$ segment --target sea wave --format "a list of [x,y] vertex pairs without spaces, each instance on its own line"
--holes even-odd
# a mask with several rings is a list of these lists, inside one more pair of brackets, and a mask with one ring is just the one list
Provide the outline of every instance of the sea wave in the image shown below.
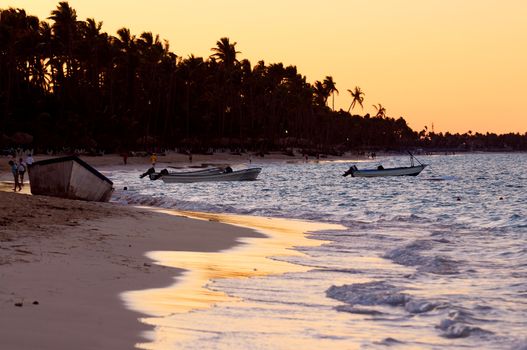
[[432,256],[421,255],[420,251],[430,250],[435,244],[440,243],[448,244],[449,240],[436,240],[432,241],[422,240],[418,240],[402,247],[396,248],[387,252],[383,256],[384,258],[389,259],[398,264],[406,266],[416,266],[419,272],[424,272],[445,275],[458,274],[460,262],[451,259],[445,256],[436,255]]
[[380,305],[403,306],[410,300],[410,296],[401,292],[401,289],[390,284],[384,281],[374,281],[376,282],[371,282],[337,286],[332,286],[326,291],[326,295],[329,297],[351,305],[362,305],[369,306]]

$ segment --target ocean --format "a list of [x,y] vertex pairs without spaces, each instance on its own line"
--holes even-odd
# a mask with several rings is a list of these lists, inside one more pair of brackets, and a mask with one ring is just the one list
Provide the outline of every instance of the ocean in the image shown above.
[[211,308],[167,316],[166,332],[178,333],[176,349],[241,349],[355,349],[380,349],[389,348],[412,349],[527,349],[527,153],[499,153],[422,156],[419,160],[430,165],[417,177],[355,178],[341,176],[353,163],[361,167],[372,167],[381,163],[386,167],[409,165],[408,157],[387,156],[368,161],[272,162],[259,163],[256,158],[249,166],[261,166],[263,170],[257,181],[183,184],[165,184],[160,181],[139,180],[137,171],[106,172],[118,188],[112,201],[134,205],[144,205],[181,210],[287,218],[339,224],[346,229],[309,232],[309,238],[325,241],[318,246],[294,247],[304,254],[285,257],[270,257],[306,267],[307,271],[241,279],[229,278],[211,281],[206,287],[234,297],[239,301],[220,303]]

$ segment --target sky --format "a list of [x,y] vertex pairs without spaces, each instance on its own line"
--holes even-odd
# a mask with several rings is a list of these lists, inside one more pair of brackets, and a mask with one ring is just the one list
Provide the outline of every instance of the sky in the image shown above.
[[[103,30],[113,35],[119,28],[128,27],[136,36],[147,30],[170,42],[170,50],[183,57],[190,55],[208,57],[217,40],[225,36],[237,44],[240,59],[249,59],[253,65],[262,59],[267,64],[280,62],[295,66],[312,83],[331,75],[339,92],[335,97],[335,107],[347,110],[352,99],[347,90],[359,86],[365,93],[364,109],[353,109],[358,114],[375,114],[374,104],[382,104],[391,118],[404,117],[414,130],[432,129],[436,132],[520,132],[527,133],[527,110],[524,105],[527,98],[527,0],[334,0],[259,0],[69,0],[70,5],[77,11],[79,21],[91,17],[103,22]],[[17,7],[44,20],[55,7],[59,0],[0,0],[0,8]]]

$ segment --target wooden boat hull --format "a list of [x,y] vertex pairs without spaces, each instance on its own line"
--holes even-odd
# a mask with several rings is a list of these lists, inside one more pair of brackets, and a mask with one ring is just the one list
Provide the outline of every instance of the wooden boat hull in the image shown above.
[[108,202],[113,191],[113,182],[79,158],[74,156],[66,157],[54,158],[33,163],[29,168],[29,175],[31,191],[32,195],[44,195],[72,199],[92,201]]
[[215,173],[187,174],[188,175],[180,174],[175,175],[173,174],[164,175],[160,178],[166,183],[184,183],[205,182],[228,181],[253,181],[257,178],[261,171],[261,168],[250,168],[252,169],[247,169],[230,172]]
[[407,167],[392,168],[384,169],[355,170],[351,173],[352,177],[376,177],[399,176],[417,176],[427,165],[425,164],[420,165]]

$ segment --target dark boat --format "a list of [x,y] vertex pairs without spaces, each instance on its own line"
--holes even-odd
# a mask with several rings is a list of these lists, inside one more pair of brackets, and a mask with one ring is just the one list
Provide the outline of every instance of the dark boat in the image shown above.
[[31,191],[32,195],[44,195],[72,199],[106,202],[109,201],[113,191],[113,182],[81,159],[75,156],[62,157],[49,159],[36,162],[29,166],[29,175]]

